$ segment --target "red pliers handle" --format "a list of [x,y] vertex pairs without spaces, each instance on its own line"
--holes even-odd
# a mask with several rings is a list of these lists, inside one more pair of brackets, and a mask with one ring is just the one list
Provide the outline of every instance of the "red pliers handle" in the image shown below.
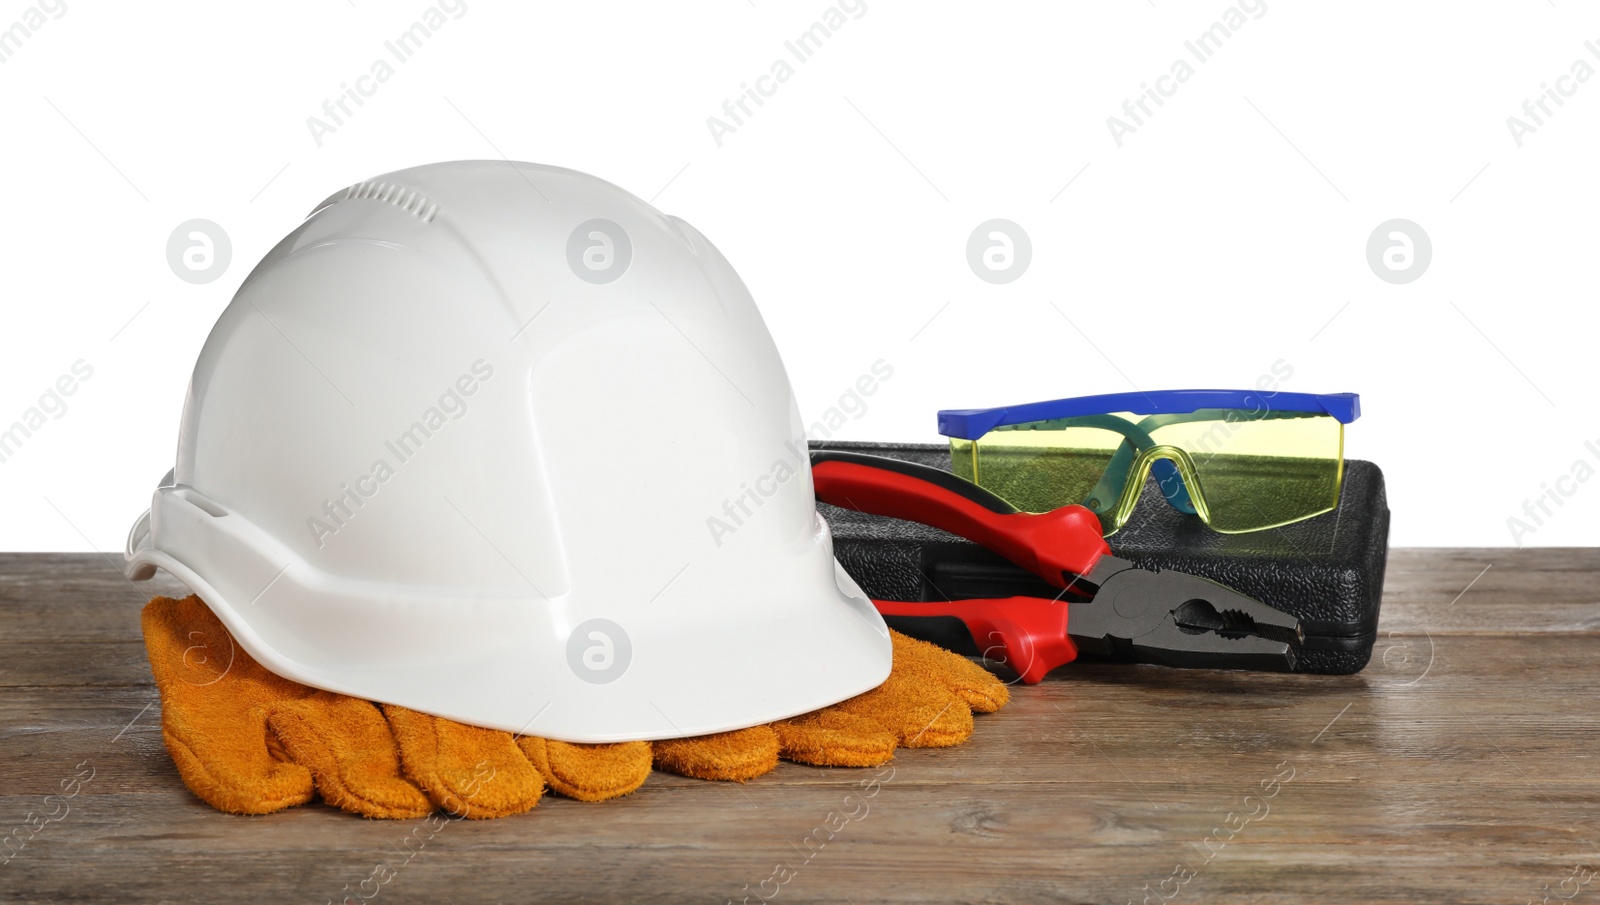
[[1111,554],[1096,514],[1082,505],[1070,505],[1045,513],[1024,513],[982,487],[938,469],[884,457],[833,451],[812,452],[812,471],[817,499],[838,507],[919,522],[957,534],[998,553],[1055,586],[1065,588],[1078,577],[1087,576],[1102,557]]
[[[1022,512],[983,488],[943,471],[887,458],[823,450],[812,454],[812,471],[817,499],[836,506],[929,524],[974,541],[1025,567],[1056,587],[1065,588],[1092,572],[1099,560],[1110,553],[1097,516],[1084,506],[1072,505],[1042,514]],[[938,616],[960,618],[984,658],[1008,663],[1028,685],[1037,683],[1051,670],[1076,658],[1079,651],[1068,633],[1069,606],[1065,601],[1020,597],[950,601],[932,606],[928,603],[873,600],[880,613],[887,617],[923,618]]]
[[915,602],[876,600],[872,601],[882,616],[906,619],[926,619],[932,617],[953,617],[961,620],[983,659],[1004,663],[1017,673],[1024,684],[1036,684],[1055,668],[1077,659],[1079,651],[1069,632],[1068,625],[1071,606],[1067,601],[1020,596],[1006,598],[965,599],[934,604]]

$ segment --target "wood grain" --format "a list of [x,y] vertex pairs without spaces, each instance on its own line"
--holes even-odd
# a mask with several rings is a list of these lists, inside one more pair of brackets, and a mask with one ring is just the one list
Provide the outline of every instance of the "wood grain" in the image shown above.
[[[655,774],[640,792],[619,801],[590,805],[548,796],[531,815],[491,822],[450,821],[432,833],[422,821],[366,822],[318,804],[258,819],[217,814],[183,789],[160,740],[158,703],[138,637],[138,610],[149,593],[182,593],[172,582],[131,585],[99,555],[0,555],[0,834],[29,840],[0,867],[0,902],[325,902],[363,891],[371,902],[605,901],[970,902],[1524,902],[1547,894],[1600,899],[1600,876],[1574,869],[1600,865],[1599,710],[1600,550],[1575,550],[1396,550],[1391,554],[1378,647],[1366,672],[1344,677],[1181,671],[1139,666],[1073,664],[1017,695],[1004,712],[980,718],[973,741],[956,749],[902,752],[869,799],[860,782],[874,772],[789,766],[741,787]],[[803,843],[832,813],[852,816],[824,845]],[[62,782],[94,772],[63,804]],[[394,878],[359,890],[382,862]],[[29,835],[29,816],[57,815]]]

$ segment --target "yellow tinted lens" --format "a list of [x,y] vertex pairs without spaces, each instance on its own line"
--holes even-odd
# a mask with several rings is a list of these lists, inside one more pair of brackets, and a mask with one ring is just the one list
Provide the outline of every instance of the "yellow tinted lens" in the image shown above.
[[1154,428],[1149,432],[1157,444],[1181,448],[1191,461],[1210,527],[1220,532],[1231,533],[1260,530],[1301,520],[1336,508],[1342,474],[1342,424],[1329,415],[1271,411],[1211,410],[1194,413],[1197,418]]
[[[1029,425],[992,431],[976,441],[952,439],[951,445],[954,473],[984,487],[1023,511],[1046,512],[1069,504],[1082,503],[1102,514],[1116,505],[1117,499],[1089,499],[1124,438],[1115,431],[1086,427],[1067,427],[1059,429],[1036,429]],[[1120,479],[1114,485],[1120,490]]]

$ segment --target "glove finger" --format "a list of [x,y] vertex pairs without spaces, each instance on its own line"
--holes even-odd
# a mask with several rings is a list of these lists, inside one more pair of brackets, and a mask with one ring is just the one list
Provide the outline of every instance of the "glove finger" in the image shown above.
[[535,737],[521,737],[516,740],[518,746],[552,790],[564,796],[583,801],[602,801],[631,793],[640,787],[648,777],[652,766],[652,748],[647,742],[629,742],[613,744],[577,744]]
[[163,739],[184,783],[197,796],[222,812],[263,815],[307,802],[315,795],[311,773],[305,767],[283,761],[269,749],[266,715],[270,705],[309,696],[313,690],[269,673],[237,645],[220,621],[197,596],[180,599],[155,597],[142,609],[141,624],[149,660],[161,700]]
[[896,735],[900,745],[907,747],[944,747],[958,744],[969,738],[973,730],[972,712],[965,701],[939,683],[931,683],[923,676],[903,671],[898,657],[889,678],[877,688],[828,708],[838,710],[875,722]]
[[476,819],[494,818],[525,812],[536,805],[544,790],[543,780],[508,732],[477,727],[413,711],[396,705],[383,704],[382,709],[398,743],[403,773],[423,790],[433,802],[455,816]]
[[740,730],[687,738],[652,742],[655,766],[666,771],[698,779],[744,781],[766,774],[776,768],[779,749],[777,736],[771,727],[763,725]]
[[780,757],[791,761],[821,766],[863,767],[880,765],[890,760],[899,742],[899,735],[876,720],[841,710],[826,708],[822,710],[771,724],[780,744]]
[[984,668],[964,657],[934,645],[891,630],[895,672],[946,688],[963,700],[973,712],[987,713],[996,711],[1009,702],[1009,688]]
[[368,817],[396,819],[422,817],[436,810],[433,802],[401,774],[398,747],[387,721],[377,707],[368,701],[328,692],[318,692],[307,699],[276,704],[268,711],[268,725],[291,760],[309,769],[323,800],[348,812]]

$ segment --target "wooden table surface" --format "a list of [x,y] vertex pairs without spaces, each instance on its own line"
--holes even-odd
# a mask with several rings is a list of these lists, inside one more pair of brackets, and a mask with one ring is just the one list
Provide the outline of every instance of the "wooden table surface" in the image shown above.
[[[1599,737],[1600,550],[1395,550],[1392,552],[1378,645],[1365,673],[1343,677],[1186,671],[1127,665],[1066,666],[1037,687],[1018,687],[1008,709],[979,719],[974,739],[958,749],[903,751],[882,771],[829,770],[790,765],[746,785],[707,783],[657,773],[633,796],[592,805],[548,795],[532,813],[499,821],[385,822],[356,819],[319,803],[260,818],[215,813],[183,788],[160,739],[158,703],[138,633],[137,611],[148,594],[180,590],[164,578],[133,586],[97,554],[0,555],[0,902],[330,902],[359,891],[370,902],[610,901],[971,902],[1507,902],[1599,898],[1600,784],[1590,751]],[[808,858],[802,840],[828,821],[840,829]],[[358,887],[386,862],[388,882]],[[860,781],[871,774],[880,782],[866,799]]]

